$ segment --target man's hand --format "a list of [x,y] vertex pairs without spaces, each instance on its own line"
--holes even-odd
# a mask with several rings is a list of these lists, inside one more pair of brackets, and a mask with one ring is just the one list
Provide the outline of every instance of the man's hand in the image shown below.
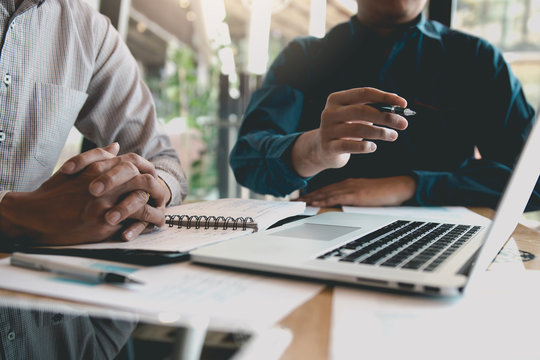
[[[111,237],[122,230],[122,239],[129,240],[139,235],[149,223],[161,226],[164,222],[164,207],[170,197],[169,189],[156,175],[153,165],[135,154],[116,156],[119,145],[113,144],[105,148],[94,149],[70,159],[62,169],[35,191],[26,193],[8,193],[1,204],[2,215],[0,222],[2,235],[8,237],[26,236],[44,244],[69,244],[101,241]],[[121,223],[128,218],[129,224]],[[147,203],[150,197],[153,204]]]
[[[132,153],[111,157],[106,154],[92,152],[93,150],[74,157],[65,163],[61,170],[65,174],[74,174],[92,165],[100,175],[89,184],[89,192],[96,197],[122,191],[126,196],[104,215],[106,220],[110,225],[116,225],[123,221],[128,219],[132,221],[122,233],[122,239],[126,241],[133,239],[146,229],[149,224],[160,226],[164,225],[164,209],[171,197],[170,190],[163,180],[158,177],[153,164],[136,154]],[[110,149],[104,148],[110,153]]]
[[410,199],[414,196],[416,189],[416,183],[414,179],[408,176],[396,176],[398,177],[376,178],[371,179],[363,178],[350,178],[341,182],[335,183],[324,187],[302,196],[298,200],[305,201],[308,205],[318,207],[329,207],[337,205],[362,206],[398,206]]
[[386,103],[403,107],[407,105],[406,100],[394,94],[385,92],[372,88],[357,88],[333,93],[328,97],[326,106],[321,115],[321,123],[319,128],[302,134],[295,143],[292,150],[292,163],[294,168],[299,175],[305,177],[312,176],[325,169],[343,167],[349,160],[351,154],[370,153],[376,151],[376,145],[371,140],[395,141],[399,134],[393,129],[404,130],[408,124],[406,119],[399,115],[381,112],[366,104],[375,103]]

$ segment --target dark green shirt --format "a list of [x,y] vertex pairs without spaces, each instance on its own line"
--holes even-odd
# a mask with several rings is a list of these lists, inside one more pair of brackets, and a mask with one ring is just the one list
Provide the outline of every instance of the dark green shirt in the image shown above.
[[[534,111],[524,97],[521,85],[498,50],[484,40],[451,29],[420,16],[414,24],[405,27],[401,33],[390,42],[379,41],[377,36],[353,17],[350,21],[336,26],[322,39],[307,37],[295,39],[278,56],[267,73],[262,87],[253,94],[245,114],[237,142],[230,156],[230,163],[239,183],[259,193],[283,196],[299,189],[306,192],[349,178],[373,178],[404,175],[413,176],[417,181],[417,193],[410,204],[431,205],[495,206],[502,192],[534,120]],[[321,113],[329,93],[359,87],[373,87],[400,95],[408,101],[409,107],[417,112],[395,142],[376,141],[378,147],[375,153],[353,155],[347,165],[339,169],[328,169],[310,178],[299,177],[290,166],[290,151],[300,133],[319,127]],[[479,149],[483,159],[474,159],[475,146]]]

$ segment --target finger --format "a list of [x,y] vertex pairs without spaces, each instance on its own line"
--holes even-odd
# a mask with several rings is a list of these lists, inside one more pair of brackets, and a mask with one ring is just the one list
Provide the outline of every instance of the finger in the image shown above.
[[164,208],[156,208],[147,204],[142,207],[135,213],[130,218],[138,220],[145,221],[156,226],[161,227],[165,224],[165,219]]
[[330,207],[338,205],[343,205],[335,198],[330,198],[328,199],[314,200],[310,202],[310,205],[316,207]]
[[100,196],[118,187],[123,185],[133,178],[140,174],[138,169],[132,162],[123,161],[120,159],[116,159],[113,161],[108,162],[105,164],[100,164],[102,169],[108,168],[109,169],[100,175],[89,184],[89,190],[92,195],[96,196]]
[[148,226],[148,222],[136,222],[132,224],[131,224],[123,231],[121,236],[124,241],[130,241],[134,239],[140,235],[147,227]]
[[335,190],[331,190],[326,192],[322,192],[322,191],[318,193],[313,195],[310,200],[310,201],[315,202],[327,201],[330,199],[335,199],[339,197],[342,193],[346,193],[346,191],[345,191],[337,189]]
[[329,115],[333,117],[333,122],[346,122],[363,121],[376,124],[381,125],[400,130],[406,129],[408,125],[408,121],[403,117],[397,114],[382,112],[371,106],[364,104],[355,104],[353,105],[342,106],[333,110]]
[[354,197],[354,192],[349,189],[342,189],[337,188],[327,191],[320,191],[311,198],[310,201],[313,206],[322,207],[329,207],[337,205],[348,205],[349,203],[347,202],[350,197]]
[[149,174],[157,178],[157,175],[154,164],[148,160],[137,154],[133,153],[126,153],[128,154],[123,154],[118,157],[123,161],[127,161],[133,163],[141,173]]
[[375,152],[377,150],[377,146],[374,142],[363,140],[337,139],[332,141],[328,143],[327,148],[329,152],[339,154],[345,153],[352,154],[367,154]]
[[362,104],[380,102],[403,107],[407,107],[407,101],[398,95],[373,88],[367,87],[362,88],[356,88],[333,93],[328,98],[327,102],[333,104],[338,104],[345,105],[361,103]]
[[127,195],[124,199],[117,204],[105,214],[105,219],[110,225],[115,225],[125,220],[137,212],[148,203],[150,196],[148,192],[141,190],[136,190]]
[[114,157],[118,154],[119,150],[119,144],[115,142],[105,147],[101,148],[96,148],[85,152],[75,156],[69,159],[62,167],[60,171],[65,174],[74,174],[84,169],[91,164],[100,161],[110,159]]
[[[164,207],[169,195],[159,181],[148,174],[141,174],[122,186],[121,194],[129,194],[116,205],[115,205],[105,214],[105,218],[108,223],[114,225],[129,218],[133,218],[145,221],[149,221],[157,226],[162,226],[164,222],[164,215],[162,209]],[[151,197],[153,206],[146,205]]]
[[99,196],[118,188],[136,176],[142,174],[146,174],[155,179],[157,178],[157,174],[154,165],[147,160],[135,154],[127,154],[96,164],[95,166],[101,174],[89,184],[89,190],[92,195]]
[[326,199],[327,195],[325,195],[318,193],[320,194],[310,194],[310,195],[303,198],[303,200],[310,204],[312,204],[315,202],[319,202],[325,199]]
[[325,194],[321,192],[320,192],[316,194],[314,194],[310,193],[309,196],[305,196],[305,197],[301,199],[306,202],[307,205],[318,207],[329,207],[337,204],[330,201],[327,201],[333,198],[330,194]]
[[374,140],[395,141],[398,137],[398,132],[392,129],[378,126],[363,122],[352,122],[350,123],[346,123],[338,124],[331,129],[328,129],[324,135],[327,139],[352,139],[356,140],[369,139]]
[[303,195],[300,199],[308,199],[310,202],[323,200],[329,197],[331,197],[342,192],[347,191],[347,186],[346,182],[350,179],[331,184],[328,185]]
[[162,185],[160,181],[148,174],[140,174],[128,182],[122,187],[122,191],[125,193],[137,190],[143,190],[149,193],[153,204],[157,207],[164,207],[169,197],[168,187],[167,189]]
[[157,172],[156,174],[155,166],[149,161],[139,155],[132,153],[124,154],[109,159],[105,159],[102,161],[107,163],[107,168],[111,168],[123,162],[127,162],[132,164],[138,169],[140,173],[147,173],[157,178]]
[[164,207],[156,207],[152,206],[147,203],[150,197],[148,193],[144,191],[138,190],[132,192],[105,214],[105,218],[108,223],[112,225],[116,224],[127,219],[135,219],[148,222],[158,226],[163,226],[165,219],[163,211]]
[[[126,197],[108,211],[105,215],[108,223],[115,224],[129,218],[135,218],[141,220],[148,221],[158,226],[162,226],[164,222],[164,217],[161,209],[161,217],[155,213],[154,209],[160,209],[164,208],[168,195],[162,185],[154,178],[147,174],[142,174],[125,185],[121,192],[125,194],[128,193]],[[151,197],[153,206],[146,205]],[[141,209],[145,209],[148,213],[145,212],[141,213]]]

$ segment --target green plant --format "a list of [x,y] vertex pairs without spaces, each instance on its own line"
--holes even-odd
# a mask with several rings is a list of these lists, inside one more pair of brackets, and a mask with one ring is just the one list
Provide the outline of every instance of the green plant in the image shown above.
[[219,72],[215,66],[209,66],[208,84],[201,85],[197,76],[197,62],[196,55],[192,49],[186,46],[180,47],[171,45],[168,50],[166,69],[148,75],[146,81],[155,97],[158,117],[166,123],[175,118],[181,117],[186,120],[187,127],[199,131],[206,146],[203,157],[191,164],[189,183],[190,181],[190,198],[203,198],[215,190],[217,182],[216,158],[215,153],[217,137],[218,82]]

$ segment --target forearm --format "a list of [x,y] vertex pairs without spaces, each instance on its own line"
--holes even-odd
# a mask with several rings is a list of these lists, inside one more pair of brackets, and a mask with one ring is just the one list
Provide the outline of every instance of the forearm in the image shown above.
[[392,185],[391,190],[389,193],[389,203],[384,205],[402,205],[407,202],[413,199],[417,191],[417,183],[416,179],[411,176],[405,176],[400,176],[387,178],[383,179],[390,183]]
[[482,160],[471,160],[455,171],[450,172],[416,171],[412,172],[416,178],[417,182],[417,190],[411,202],[420,205],[488,206],[488,207],[495,208],[510,176],[512,169],[500,163]]

